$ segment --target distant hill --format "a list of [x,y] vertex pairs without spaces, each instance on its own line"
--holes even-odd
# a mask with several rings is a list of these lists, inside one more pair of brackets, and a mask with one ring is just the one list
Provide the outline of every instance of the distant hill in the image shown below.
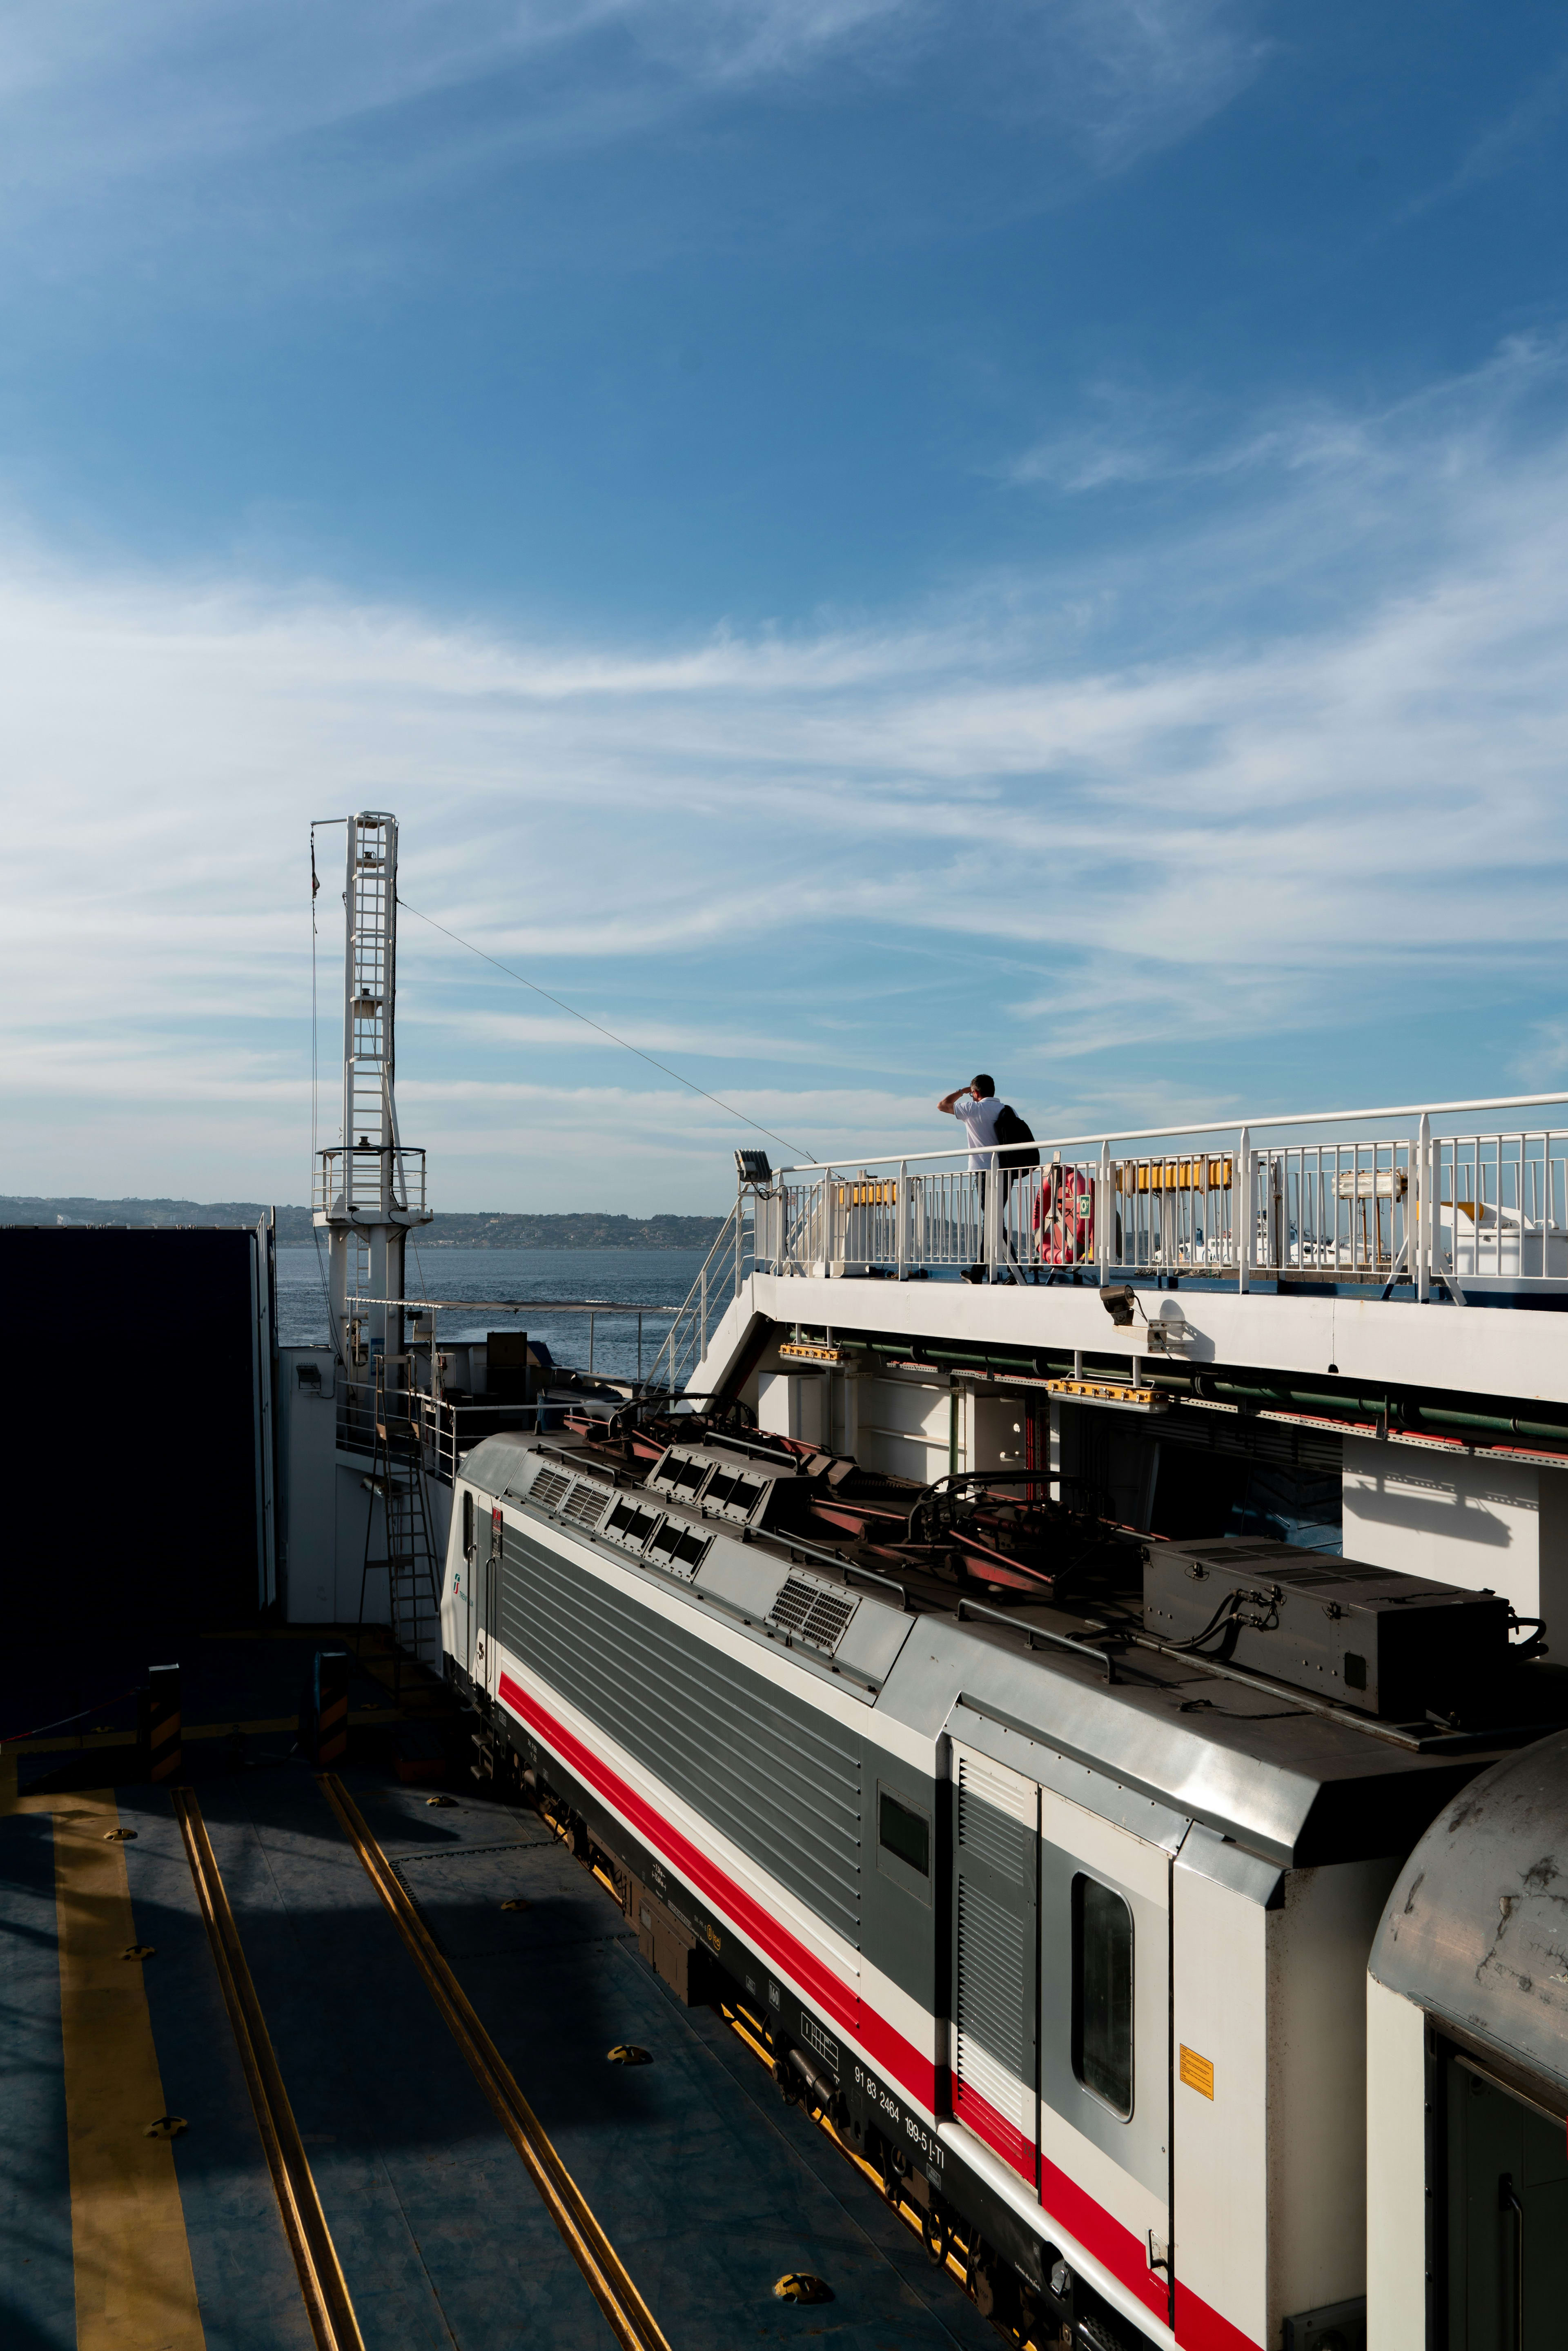
[[662,1214],[642,1218],[601,1212],[586,1211],[555,1215],[488,1212],[441,1215],[419,1233],[419,1247],[464,1247],[524,1249],[686,1249],[709,1246],[720,1231],[721,1217]]
[[[720,1230],[720,1217],[668,1214],[639,1218],[602,1212],[586,1211],[552,1215],[494,1212],[437,1215],[429,1226],[417,1228],[419,1248],[571,1249],[687,1249],[709,1246]],[[147,1198],[100,1199],[80,1196],[0,1196],[0,1225],[160,1227],[254,1225],[265,1212],[264,1204],[250,1202],[201,1203],[185,1199]],[[286,1245],[310,1244],[313,1229],[309,1209],[300,1206],[279,1206],[276,1211],[278,1241]]]
[[[253,1226],[266,1211],[265,1204],[251,1202],[202,1203],[188,1199],[159,1198],[102,1199],[86,1196],[0,1196],[0,1225],[92,1226],[150,1228]],[[277,1212],[279,1240],[309,1242],[311,1228],[310,1212],[303,1207],[280,1207]]]

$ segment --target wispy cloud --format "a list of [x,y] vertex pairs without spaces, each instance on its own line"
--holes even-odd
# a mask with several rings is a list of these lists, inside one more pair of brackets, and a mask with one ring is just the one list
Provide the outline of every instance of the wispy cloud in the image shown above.
[[1409,220],[1514,170],[1539,154],[1543,143],[1560,124],[1568,107],[1568,57],[1566,53],[1531,81],[1505,113],[1486,127],[1471,143],[1455,169],[1438,183],[1415,197],[1401,210],[1400,220]]
[[[980,16],[951,0],[347,0],[327,11],[300,0],[155,0],[130,12],[105,0],[77,0],[72,7],[11,17],[0,34],[0,190],[5,196],[5,246],[18,271],[99,269],[138,243],[161,253],[160,279],[173,255],[220,246],[244,278],[263,261],[308,278],[340,270],[404,273],[424,233],[400,206],[408,197],[428,206],[444,188],[537,162],[633,145],[665,129],[758,103],[820,103],[819,143],[831,140],[836,103],[897,101],[926,78],[950,117],[1026,129],[1040,169],[1071,163],[1070,179],[1116,172],[1195,129],[1249,79],[1262,55],[1244,0],[1018,0]],[[865,142],[850,130],[841,169],[873,191],[889,163],[852,168]],[[612,207],[622,244],[648,225]],[[811,213],[810,192],[795,180],[793,211]],[[755,201],[747,209],[753,238],[761,232]],[[635,214],[647,215],[647,190],[632,199]]]
[[[1281,1043],[1324,1093],[1347,1027],[1478,1040],[1443,1092],[1492,1083],[1508,1056],[1561,1051],[1531,1027],[1563,943],[1568,724],[1568,438],[1535,430],[1510,438],[1502,381],[1549,360],[1521,351],[1391,418],[1346,420],[1339,465],[1291,471],[1218,525],[1208,517],[1071,575],[1011,576],[855,625],[664,646],[547,642],[308,592],[148,576],[85,578],[15,549],[0,571],[9,854],[0,955],[8,1189],[124,1189],[104,1153],[157,1189],[300,1192],[310,1006],[307,824],[350,804],[394,807],[404,822],[403,893],[428,913],[691,1073],[780,1132],[819,1147],[890,1148],[930,1124],[929,1095],[988,1041],[1049,1098],[1051,1123],[1186,1092],[1192,1109],[1260,1065],[1277,1107]],[[613,1050],[406,918],[402,1075],[453,1202],[579,1196],[618,1132],[657,1152],[675,1201],[708,1188],[725,1123],[710,1107],[628,1075]],[[337,835],[320,838],[322,1003],[334,1002]],[[1479,1003],[1518,1048],[1473,1029]],[[1145,653],[1124,652],[1134,594]]]
[[1226,0],[1068,0],[1068,5],[1031,10],[1042,53],[1077,48],[1081,69],[1054,89],[1053,97],[1076,105],[1081,133],[1105,169],[1115,169],[1192,130],[1228,102],[1259,71],[1270,48],[1249,11]]
[[1568,373],[1568,340],[1562,331],[1535,330],[1508,336],[1481,365],[1358,413],[1321,396],[1280,403],[1239,429],[1217,424],[1217,398],[1106,378],[1089,384],[1074,422],[1030,445],[998,469],[999,478],[1017,486],[1076,496],[1099,490],[1174,484],[1251,488],[1261,477],[1340,476],[1354,493],[1384,477],[1404,478],[1413,452],[1473,472],[1480,444],[1494,439],[1543,386],[1560,390]]

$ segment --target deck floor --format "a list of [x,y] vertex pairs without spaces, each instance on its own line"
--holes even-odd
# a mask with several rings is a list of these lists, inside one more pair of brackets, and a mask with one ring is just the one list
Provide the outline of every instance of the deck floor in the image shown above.
[[[310,2333],[172,1805],[162,1789],[86,1784],[110,1758],[85,1751],[45,1775],[40,1756],[0,1785],[0,2333],[8,2351],[310,2351]],[[457,1787],[441,1807],[370,1761],[341,1777],[675,2351],[810,2341],[866,2351],[936,2351],[997,2341],[951,2276],[930,2269],[917,2240],[711,2011],[682,2008],[644,1963],[615,1904],[536,1818]],[[444,2023],[396,1927],[287,1731],[186,1744],[186,1778],[198,1798],[368,2351],[492,2351],[611,2343],[609,2326]],[[771,2287],[791,2269],[819,2273],[834,2297],[817,2306],[779,2303]],[[645,2067],[612,2065],[605,2053],[628,2041],[652,2053]],[[160,2113],[185,2120],[172,2140],[143,2137]],[[128,1940],[154,1949],[145,1961],[120,1958]]]

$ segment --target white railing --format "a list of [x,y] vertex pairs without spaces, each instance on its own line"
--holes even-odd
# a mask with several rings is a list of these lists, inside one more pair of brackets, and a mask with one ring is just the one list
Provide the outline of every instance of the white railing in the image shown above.
[[425,1219],[425,1151],[421,1147],[356,1145],[329,1147],[318,1152],[314,1171],[313,1210],[318,1218],[338,1218],[359,1214],[371,1223],[387,1216]]
[[1038,1166],[1007,1166],[1018,1150],[993,1149],[988,1170],[969,1167],[967,1148],[782,1170],[758,1194],[747,1249],[733,1218],[715,1249],[779,1274],[973,1274],[1032,1281],[1087,1278],[1101,1284],[1135,1274],[1303,1285],[1345,1282],[1464,1299],[1465,1289],[1568,1287],[1568,1127],[1503,1125],[1476,1114],[1568,1102],[1559,1094],[1437,1107],[1284,1115],[1253,1124],[1223,1123],[1040,1143]]
[[[680,1391],[705,1353],[713,1332],[756,1263],[755,1248],[756,1225],[750,1192],[743,1192],[716,1238],[652,1365],[648,1385],[664,1387],[672,1394]],[[768,1203],[764,1199],[758,1202],[758,1216],[765,1214]]]

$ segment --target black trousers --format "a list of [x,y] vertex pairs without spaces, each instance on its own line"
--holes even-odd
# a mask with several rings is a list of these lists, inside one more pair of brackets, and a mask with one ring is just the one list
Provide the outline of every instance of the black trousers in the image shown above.
[[[1018,1171],[1001,1167],[994,1171],[1000,1188],[998,1205],[998,1232],[1005,1238],[1005,1224],[1009,1196]],[[982,1242],[986,1228],[988,1188],[992,1171],[983,1170],[979,1172],[979,1221]],[[984,1270],[983,1257],[971,1270]]]

